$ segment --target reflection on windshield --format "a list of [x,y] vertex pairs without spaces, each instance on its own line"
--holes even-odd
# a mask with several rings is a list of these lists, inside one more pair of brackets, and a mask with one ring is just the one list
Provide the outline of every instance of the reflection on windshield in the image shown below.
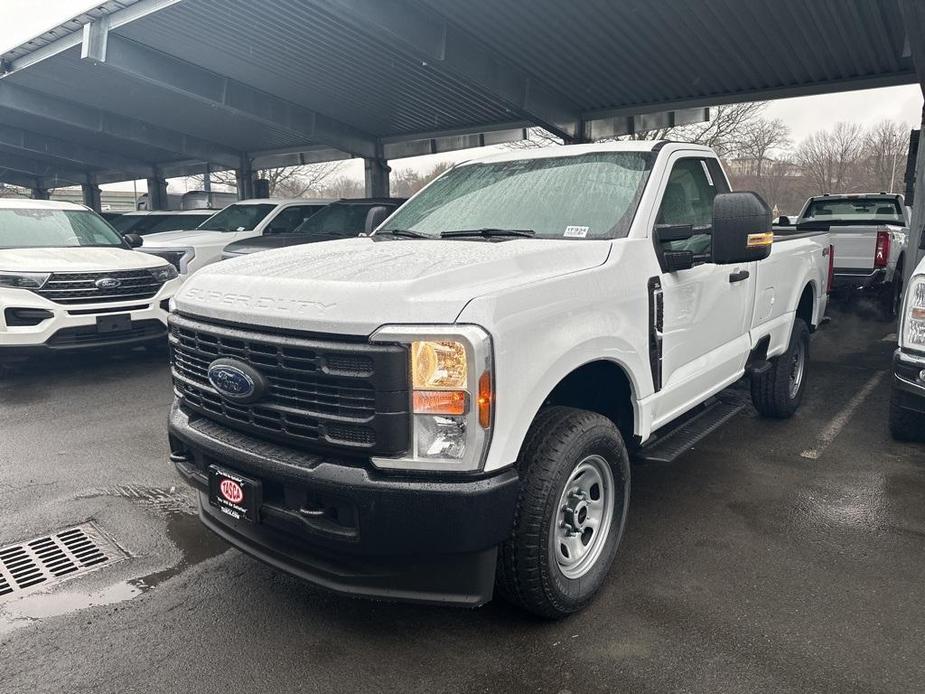
[[80,247],[91,246],[124,247],[122,237],[100,217],[93,212],[49,209],[0,209],[0,248]]
[[437,237],[441,231],[479,229],[530,229],[540,238],[610,238],[623,236],[627,233],[650,171],[651,152],[595,152],[579,155],[469,164],[451,170],[401,207],[383,230],[409,230]]
[[197,228],[203,230],[227,232],[251,230],[255,228],[276,206],[272,204],[233,204],[219,212],[201,224]]

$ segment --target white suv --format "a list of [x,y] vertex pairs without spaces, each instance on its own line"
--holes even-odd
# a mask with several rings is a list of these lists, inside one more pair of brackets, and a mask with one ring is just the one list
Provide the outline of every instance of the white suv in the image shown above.
[[241,201],[230,205],[214,215],[194,229],[186,231],[171,231],[146,235],[141,250],[166,259],[184,276],[194,272],[204,266],[222,259],[223,248],[232,242],[261,236],[265,234],[290,233],[306,219],[333,201],[325,199],[254,199]]
[[181,283],[175,268],[161,259],[132,250],[132,245],[140,243],[140,238],[132,235],[122,236],[98,215],[84,206],[63,202],[0,198],[0,363],[39,353],[119,345],[166,344],[167,304]]

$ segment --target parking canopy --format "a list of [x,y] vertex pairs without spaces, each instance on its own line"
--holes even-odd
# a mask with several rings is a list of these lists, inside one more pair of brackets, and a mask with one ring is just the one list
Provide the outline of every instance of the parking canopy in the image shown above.
[[371,162],[519,139],[525,127],[539,125],[570,142],[702,119],[708,105],[917,82],[914,58],[921,44],[921,7],[913,0],[848,0],[806,3],[799,0],[621,0],[558,1],[432,0],[111,0],[2,55],[0,86],[0,180],[35,188],[66,184],[164,177],[202,171],[203,166],[243,170],[359,156]]

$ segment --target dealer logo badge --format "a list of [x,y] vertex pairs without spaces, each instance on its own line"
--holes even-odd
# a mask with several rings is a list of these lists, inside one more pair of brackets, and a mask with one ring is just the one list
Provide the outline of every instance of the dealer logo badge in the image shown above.
[[223,479],[220,484],[220,493],[224,499],[233,504],[240,504],[244,498],[244,491],[240,484],[233,480],[229,479]]

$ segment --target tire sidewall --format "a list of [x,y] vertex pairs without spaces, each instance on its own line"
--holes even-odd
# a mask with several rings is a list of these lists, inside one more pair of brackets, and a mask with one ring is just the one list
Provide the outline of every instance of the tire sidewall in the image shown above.
[[[614,430],[601,426],[595,428],[592,434],[576,436],[570,444],[559,467],[554,483],[550,488],[544,509],[542,542],[544,585],[551,601],[561,606],[564,611],[575,611],[592,598],[606,578],[621,543],[628,511],[630,491],[630,470],[625,446]],[[572,579],[563,575],[558,565],[553,540],[554,534],[553,519],[558,516],[558,503],[569,477],[578,464],[587,457],[595,454],[601,456],[610,465],[614,478],[615,505],[607,539],[607,544],[591,569],[581,577]]]
[[792,397],[789,397],[789,375],[783,380],[786,384],[788,398],[793,412],[800,406],[805,390],[809,371],[810,351],[809,329],[805,322],[799,319],[794,323],[793,333],[786,357],[783,362],[789,366],[790,358],[800,342],[803,344],[803,356],[804,360],[803,371],[800,384],[796,394]]

